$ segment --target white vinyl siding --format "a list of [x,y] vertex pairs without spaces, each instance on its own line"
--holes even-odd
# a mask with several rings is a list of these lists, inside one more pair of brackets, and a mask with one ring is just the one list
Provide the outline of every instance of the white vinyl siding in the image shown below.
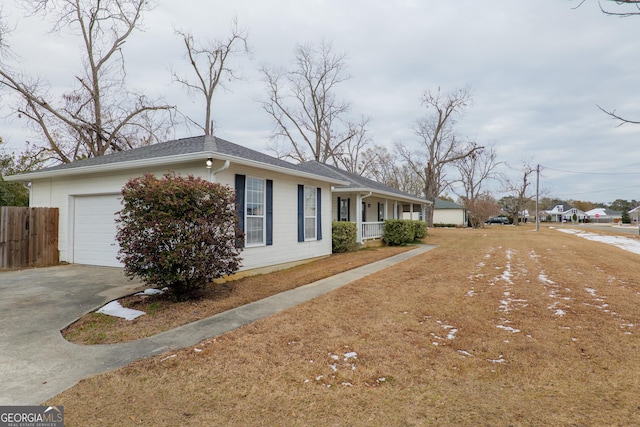
[[[331,184],[308,179],[301,182],[300,178],[281,173],[245,166],[234,166],[216,175],[216,182],[231,187],[235,187],[235,174],[241,174],[250,177],[258,177],[265,180],[265,194],[267,179],[273,179],[273,245],[266,245],[266,230],[264,244],[246,247],[242,254],[242,271],[271,266],[283,265],[287,263],[324,256],[331,254],[331,239],[327,238],[307,242],[303,245],[298,245],[298,234],[296,224],[298,220],[297,193],[298,185],[303,184],[310,187],[321,188],[323,201],[320,205],[323,213],[317,212],[318,218],[322,218],[322,229],[331,231]],[[161,177],[167,171],[166,167],[136,169],[107,175],[87,173],[87,175],[57,178],[52,180],[34,180],[32,187],[32,207],[58,207],[60,212],[59,233],[59,248],[61,261],[73,262],[73,226],[74,218],[73,199],[79,197],[111,194],[116,200],[122,188],[129,179],[149,172]],[[184,165],[173,165],[172,170],[183,175],[206,176],[207,172],[202,161]],[[108,214],[120,209],[110,208],[102,210]],[[263,215],[267,217],[266,204]],[[246,207],[246,199],[242,206]]]

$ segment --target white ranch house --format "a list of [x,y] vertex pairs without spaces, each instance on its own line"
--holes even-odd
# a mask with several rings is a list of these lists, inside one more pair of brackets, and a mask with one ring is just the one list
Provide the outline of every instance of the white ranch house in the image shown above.
[[[129,179],[151,172],[159,177],[170,171],[184,175],[191,174],[235,188],[240,225],[246,236],[241,270],[281,266],[332,254],[331,221],[345,219],[358,223],[359,242],[380,237],[382,219],[397,218],[403,209],[422,209],[424,201],[370,181],[362,181],[351,174],[317,163],[296,165],[215,137],[202,136],[175,140],[8,177],[8,181],[21,181],[30,185],[30,207],[57,207],[59,211],[59,241],[60,260],[71,263],[120,267],[121,263],[115,258],[119,248],[116,241],[116,214],[121,208],[121,189]],[[346,213],[338,212],[345,206],[349,209]]]
[[551,222],[574,222],[574,214],[575,216],[575,222],[583,222],[585,218],[589,218],[587,214],[579,209],[576,208],[571,205],[564,203],[566,204],[557,204],[552,208],[544,211],[544,214],[549,218]]
[[637,207],[629,211],[628,213],[633,224],[640,224],[640,206]]
[[587,215],[589,222],[596,223],[616,223],[622,221],[622,212],[608,209],[604,208],[594,208],[584,213]]

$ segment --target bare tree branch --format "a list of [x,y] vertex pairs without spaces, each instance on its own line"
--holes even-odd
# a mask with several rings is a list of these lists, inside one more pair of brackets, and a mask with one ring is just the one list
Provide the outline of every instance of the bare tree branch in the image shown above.
[[505,176],[502,178],[504,190],[508,195],[502,198],[500,202],[504,210],[508,212],[512,219],[514,225],[519,225],[519,217],[522,212],[535,197],[535,191],[533,193],[531,176],[538,170],[528,162],[524,160],[519,170],[520,176],[519,180],[513,180]]
[[[351,108],[348,102],[338,100],[335,94],[338,85],[350,78],[346,71],[346,55],[334,53],[331,44],[323,41],[317,46],[312,45],[300,46],[296,49],[295,66],[290,70],[273,69],[265,66],[262,70],[267,86],[268,99],[262,102],[263,109],[274,119],[275,127],[270,148],[279,156],[298,161],[314,160],[325,163],[343,164],[345,154],[364,147],[367,140],[362,133],[358,137],[360,143],[350,143],[352,139],[365,130],[364,126],[350,124],[344,118]],[[287,144],[284,148],[278,144],[283,141]]]
[[632,5],[638,10],[634,11],[614,12],[607,10],[603,7],[601,1],[599,4],[600,9],[603,13],[611,16],[615,16],[623,18],[638,15],[640,15],[640,1],[632,0],[609,0],[607,1],[615,3],[618,5]]
[[497,178],[497,167],[505,163],[497,161],[497,154],[493,145],[475,152],[470,155],[458,160],[454,162],[460,175],[459,181],[462,185],[464,193],[457,195],[462,199],[467,211],[473,227],[480,227],[488,218],[487,214],[492,215],[491,205],[489,196],[484,190],[483,185],[489,180]]
[[[453,131],[457,116],[464,112],[471,102],[471,91],[467,88],[459,89],[445,94],[439,88],[434,92],[427,90],[422,97],[422,104],[433,113],[417,121],[415,131],[420,140],[420,150],[414,155],[411,150],[399,144],[395,144],[399,153],[413,171],[422,179],[424,186],[424,195],[427,200],[433,202],[450,184],[446,176],[446,168],[456,162],[483,149],[474,142],[464,142],[457,139]],[[433,204],[427,207],[427,221],[429,225],[433,226]]]
[[207,135],[213,135],[212,106],[213,97],[218,86],[227,89],[223,79],[236,80],[241,78],[237,71],[230,67],[229,62],[234,55],[240,54],[251,55],[250,49],[247,42],[248,36],[246,30],[239,30],[237,20],[234,19],[231,29],[231,35],[225,39],[221,39],[201,45],[197,44],[192,34],[187,31],[175,30],[176,34],[181,38],[185,46],[186,54],[195,75],[195,82],[187,78],[179,76],[176,72],[172,72],[174,80],[184,86],[187,90],[201,95],[205,101],[205,113],[204,126],[189,118],[191,122],[195,124]]
[[[151,143],[165,137],[172,125],[171,116],[172,106],[155,102],[127,90],[124,83],[126,75],[122,50],[124,43],[139,26],[143,13],[150,8],[148,0],[28,0],[24,4],[30,13],[44,15],[54,20],[53,31],[68,29],[81,36],[83,43],[82,55],[84,66],[82,73],[76,76],[77,88],[65,93],[58,102],[48,94],[42,81],[32,79],[24,73],[15,71],[5,64],[0,64],[0,85],[8,89],[21,100],[14,110],[18,116],[28,119],[28,124],[40,138],[36,145],[49,153],[60,162],[68,163],[80,158],[100,156],[108,153]],[[170,113],[159,118],[158,113]]]
[[614,110],[610,111],[606,110],[599,105],[597,105],[598,108],[613,119],[620,121],[620,123],[615,127],[619,127],[623,125],[628,123],[633,124],[640,124],[640,121],[636,121],[624,118],[616,114],[616,110]]

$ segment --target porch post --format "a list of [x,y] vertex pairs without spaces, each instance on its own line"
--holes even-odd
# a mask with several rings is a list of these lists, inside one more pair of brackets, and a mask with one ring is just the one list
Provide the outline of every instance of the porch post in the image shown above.
[[359,193],[357,193],[356,198],[356,228],[357,232],[356,237],[356,242],[361,245],[363,241],[362,238],[362,195]]

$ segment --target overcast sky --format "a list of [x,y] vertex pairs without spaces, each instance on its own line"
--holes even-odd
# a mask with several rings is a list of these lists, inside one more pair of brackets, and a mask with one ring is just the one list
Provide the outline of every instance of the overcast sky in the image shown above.
[[[387,145],[391,151],[395,142],[418,146],[413,130],[416,120],[429,112],[419,103],[422,92],[439,88],[448,91],[469,86],[474,102],[456,126],[457,134],[484,144],[495,144],[500,159],[517,168],[524,160],[542,167],[540,186],[552,197],[607,203],[619,198],[640,200],[640,125],[621,125],[597,109],[597,105],[640,121],[640,16],[623,19],[604,15],[596,2],[588,0],[577,10],[578,0],[462,0],[458,1],[414,0],[381,1],[375,0],[236,0],[232,1],[160,0],[155,10],[144,16],[144,32],[134,33],[124,48],[129,88],[141,89],[152,96],[160,96],[196,118],[203,103],[190,99],[179,85],[171,83],[170,69],[186,68],[180,41],[174,34],[173,28],[189,29],[196,37],[225,38],[234,17],[248,30],[253,59],[235,61],[246,79],[231,83],[229,92],[220,92],[213,102],[217,136],[264,152],[274,124],[255,100],[265,95],[265,87],[258,70],[264,64],[289,67],[297,44],[316,43],[323,38],[332,42],[335,51],[346,53],[350,80],[341,85],[339,95],[352,103],[352,117],[370,116],[370,135],[376,144]],[[74,75],[80,71],[79,40],[47,34],[48,25],[39,18],[23,18],[13,1],[4,1],[5,20],[16,28],[8,41],[27,72],[47,78],[55,91],[72,87]],[[18,122],[4,122],[0,133],[13,149],[19,149],[26,137]],[[174,131],[177,138],[194,134],[183,127]],[[611,10],[619,10],[615,3],[604,0]],[[504,169],[515,178],[518,173]]]

